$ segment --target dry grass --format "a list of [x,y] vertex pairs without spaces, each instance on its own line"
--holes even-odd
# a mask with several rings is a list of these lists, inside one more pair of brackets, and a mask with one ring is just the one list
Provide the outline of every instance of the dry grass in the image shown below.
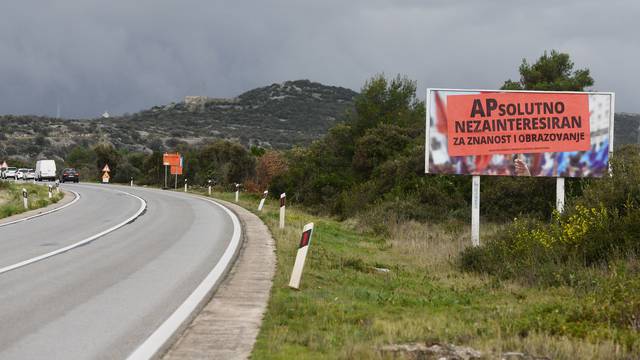
[[[482,351],[488,359],[500,359],[503,352],[521,352],[558,359],[637,359],[639,352],[621,347],[615,342],[617,329],[601,324],[594,324],[597,328],[587,329],[582,337],[562,335],[563,326],[570,323],[565,314],[581,306],[581,300],[572,288],[537,288],[472,273],[460,272],[455,263],[457,254],[470,244],[469,224],[452,221],[444,224],[424,224],[413,221],[385,220],[386,235],[372,235],[369,224],[355,220],[343,222],[312,215],[297,207],[288,207],[286,230],[277,229],[277,207],[274,201],[268,201],[264,211],[258,214],[269,227],[277,243],[278,266],[268,310],[252,358],[261,359],[385,359],[378,349],[383,345],[416,342],[449,343],[466,346]],[[287,285],[302,227],[308,221],[315,221],[316,227],[300,291],[291,291]],[[482,224],[481,240],[502,229],[500,225]],[[240,204],[254,211],[258,201],[256,196],[243,196]],[[376,272],[373,267],[388,267],[391,271],[386,274]],[[229,200],[231,194],[215,194]]]
[[6,204],[10,201],[10,194],[5,190],[0,190],[0,206],[2,206]]

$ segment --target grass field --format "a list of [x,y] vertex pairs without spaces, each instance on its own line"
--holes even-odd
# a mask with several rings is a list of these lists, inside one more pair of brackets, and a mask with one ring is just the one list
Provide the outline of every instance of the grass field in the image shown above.
[[51,200],[48,197],[48,187],[39,185],[24,183],[15,183],[7,181],[0,181],[0,218],[4,218],[27,211],[24,207],[23,202],[22,189],[25,188],[28,192],[29,206],[29,210],[41,208],[57,202],[64,196],[63,193],[55,193]]
[[[537,288],[459,271],[456,265],[457,254],[470,243],[467,223],[449,223],[442,225],[428,225],[412,222],[390,225],[388,236],[376,236],[362,229],[356,221],[340,222],[327,218],[314,216],[296,207],[287,207],[287,227],[283,230],[278,229],[278,206],[276,200],[268,201],[263,212],[258,214],[271,230],[276,241],[278,265],[268,309],[252,358],[257,359],[378,359],[391,357],[379,351],[382,345],[416,342],[441,343],[469,346],[484,353],[487,359],[499,358],[503,352],[514,351],[558,359],[640,359],[640,342],[637,331],[577,315],[598,309],[589,296],[567,287]],[[314,222],[316,226],[299,292],[287,287],[302,227],[308,222]],[[242,194],[241,205],[256,212],[259,197]],[[483,226],[484,236],[501,229],[495,225]],[[233,195],[216,193],[216,197],[232,202]],[[381,272],[375,268],[386,268],[390,272]]]

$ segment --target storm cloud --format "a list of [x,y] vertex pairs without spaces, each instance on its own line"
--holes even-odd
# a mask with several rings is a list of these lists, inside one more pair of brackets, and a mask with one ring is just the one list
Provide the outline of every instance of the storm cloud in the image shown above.
[[55,115],[58,103],[63,117],[95,117],[106,110],[115,114],[137,111],[151,106],[182,100],[185,95],[206,95],[214,97],[232,97],[252,88],[286,80],[305,79],[359,90],[366,80],[379,72],[391,76],[402,74],[417,81],[421,95],[427,87],[498,88],[506,78],[518,79],[517,68],[524,57],[533,62],[545,50],[556,49],[571,54],[577,68],[589,67],[595,80],[594,90],[616,91],[616,111],[640,112],[640,101],[635,89],[640,82],[637,64],[640,53],[637,23],[640,17],[640,2],[634,1],[371,1],[305,1],[117,0],[68,0],[46,1],[4,1],[0,9],[0,113]]

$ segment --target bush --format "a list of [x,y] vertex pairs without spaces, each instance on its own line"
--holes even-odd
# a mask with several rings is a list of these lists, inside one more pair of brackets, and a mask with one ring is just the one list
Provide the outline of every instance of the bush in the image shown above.
[[573,283],[573,279],[566,275],[582,272],[586,269],[612,263],[630,256],[637,257],[640,253],[640,186],[637,180],[640,175],[640,155],[636,148],[626,148],[612,159],[612,176],[586,183],[583,195],[572,200],[573,206],[567,206],[565,214],[554,213],[551,222],[528,218],[516,219],[505,231],[491,239],[482,247],[465,250],[460,258],[460,266],[465,270],[492,274],[504,278],[520,278],[530,282],[556,285]]

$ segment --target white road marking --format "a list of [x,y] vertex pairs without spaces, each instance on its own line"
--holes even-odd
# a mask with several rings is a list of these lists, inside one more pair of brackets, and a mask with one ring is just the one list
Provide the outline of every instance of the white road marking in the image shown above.
[[218,284],[226,270],[233,260],[236,252],[240,245],[241,229],[240,222],[236,215],[229,209],[217,202],[209,199],[198,197],[199,199],[210,202],[222,208],[231,218],[233,223],[234,231],[231,241],[224,253],[216,265],[208,275],[179,307],[135,350],[128,356],[128,360],[150,359],[157,355],[167,344],[182,325],[186,322],[205,300],[212,290]]
[[20,268],[51,257],[68,251],[91,242],[103,236],[120,228],[139,217],[146,208],[147,204],[145,200],[133,194],[118,190],[114,190],[138,199],[142,205],[134,215],[120,223],[92,236],[78,242],[42,255],[37,256],[6,267],[0,268],[0,274],[1,274]]
[[70,190],[74,195],[75,196],[74,200],[69,203],[57,208],[41,213],[36,214],[28,217],[12,221],[0,224],[0,227],[2,227],[22,222],[26,221],[58,211],[70,206],[75,203],[79,200],[81,196],[77,192]]

